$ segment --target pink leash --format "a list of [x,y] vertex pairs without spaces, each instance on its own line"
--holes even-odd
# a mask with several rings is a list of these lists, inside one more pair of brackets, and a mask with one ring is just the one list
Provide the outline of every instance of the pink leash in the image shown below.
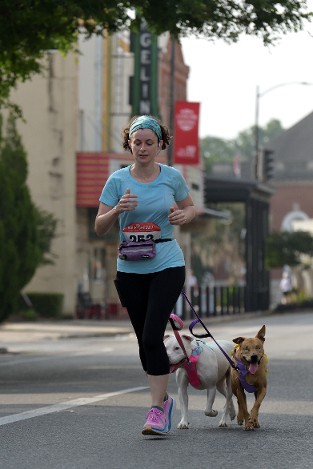
[[189,365],[190,361],[188,356],[184,345],[180,335],[178,331],[183,329],[184,325],[183,321],[177,315],[173,314],[171,314],[169,320],[174,332],[176,339],[184,353],[186,360]]

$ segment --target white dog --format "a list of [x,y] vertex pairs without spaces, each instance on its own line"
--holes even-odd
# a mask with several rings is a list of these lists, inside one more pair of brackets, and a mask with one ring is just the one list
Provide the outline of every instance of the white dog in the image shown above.
[[[197,375],[192,377],[186,370],[184,366],[186,362],[184,353],[177,340],[174,336],[166,335],[164,341],[171,367],[171,371],[177,368],[176,375],[176,379],[181,410],[181,420],[176,428],[185,429],[189,428],[188,415],[188,399],[187,388],[190,383],[198,389],[202,390],[207,389],[207,402],[205,411],[205,415],[214,417],[219,413],[212,408],[216,394],[216,388],[226,399],[226,401],[219,424],[220,427],[227,427],[226,420],[228,416],[232,421],[236,415],[232,397],[232,393],[230,375],[230,364],[219,348],[215,343],[208,343],[194,338],[188,335],[182,335],[181,337],[186,352],[189,359],[196,356],[195,371]],[[234,347],[233,342],[222,340],[217,341],[226,354],[230,355]]]

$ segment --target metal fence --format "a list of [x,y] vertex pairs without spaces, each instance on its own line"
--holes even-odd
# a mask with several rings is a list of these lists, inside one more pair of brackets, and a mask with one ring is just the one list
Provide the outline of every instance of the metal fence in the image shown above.
[[[202,318],[206,318],[227,315],[241,314],[245,312],[245,286],[216,286],[212,287],[209,286],[205,287],[190,287],[190,293],[187,292],[188,297],[197,314]],[[182,295],[181,296],[175,307],[174,312],[183,319],[188,319],[193,318],[194,314],[190,307]]]

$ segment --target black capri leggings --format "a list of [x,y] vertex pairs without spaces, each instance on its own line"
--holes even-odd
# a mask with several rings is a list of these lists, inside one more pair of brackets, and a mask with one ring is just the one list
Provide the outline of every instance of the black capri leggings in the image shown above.
[[143,369],[150,375],[163,375],[169,373],[169,361],[163,341],[165,331],[169,317],[178,299],[183,287],[185,280],[185,267],[176,267],[149,274],[135,274],[131,273],[117,272],[115,284],[122,306],[126,307],[138,341],[139,349],[139,354]]

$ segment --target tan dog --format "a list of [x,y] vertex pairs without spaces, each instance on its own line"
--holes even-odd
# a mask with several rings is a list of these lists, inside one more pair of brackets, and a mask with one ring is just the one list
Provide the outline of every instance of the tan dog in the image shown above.
[[[238,409],[237,421],[240,426],[245,422],[245,430],[253,430],[260,427],[258,416],[260,406],[266,394],[267,388],[267,358],[265,354],[263,345],[265,340],[265,326],[264,324],[255,337],[251,338],[239,337],[232,340],[236,345],[234,351],[234,361],[240,370],[231,369],[231,382],[233,394],[237,397]],[[245,391],[254,393],[255,401],[250,413],[250,415],[247,409],[247,403]]]

